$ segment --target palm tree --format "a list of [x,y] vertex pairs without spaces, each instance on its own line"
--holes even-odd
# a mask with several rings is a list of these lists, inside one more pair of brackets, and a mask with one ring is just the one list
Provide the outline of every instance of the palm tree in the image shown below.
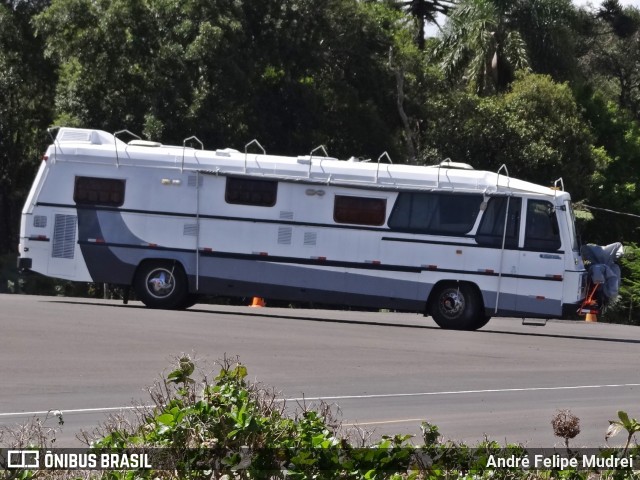
[[427,23],[432,23],[436,25],[440,28],[437,19],[438,14],[447,15],[454,6],[456,2],[455,0],[393,0],[392,4],[410,14],[414,19],[417,25],[416,40],[416,44],[420,50],[424,50],[425,46],[425,27]]
[[503,0],[461,0],[451,12],[441,40],[435,52],[440,61],[446,77],[452,80],[462,77],[477,93],[483,95],[504,90],[513,79],[515,71],[529,68],[525,42],[516,28],[513,14],[518,2]]

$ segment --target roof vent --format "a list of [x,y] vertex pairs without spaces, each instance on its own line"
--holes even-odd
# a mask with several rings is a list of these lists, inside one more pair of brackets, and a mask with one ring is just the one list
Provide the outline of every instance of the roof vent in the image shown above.
[[162,145],[161,143],[152,141],[142,140],[134,139],[136,140],[132,140],[127,144],[130,146],[151,147],[161,147]]
[[239,151],[235,149],[229,148],[226,148],[222,149],[217,149],[215,152],[216,156],[229,157],[231,157],[231,154],[235,153],[239,153]]
[[78,129],[62,129],[60,133],[57,138],[58,142],[91,142],[92,133],[90,130]]
[[474,168],[470,165],[465,163],[457,162],[453,162],[449,159],[442,161],[439,165],[435,165],[434,167],[439,168],[464,169],[465,170],[474,170]]

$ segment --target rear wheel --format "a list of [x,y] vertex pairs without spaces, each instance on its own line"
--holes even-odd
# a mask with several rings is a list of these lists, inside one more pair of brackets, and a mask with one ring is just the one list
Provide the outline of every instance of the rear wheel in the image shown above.
[[443,329],[460,330],[477,330],[486,324],[490,317],[485,316],[481,298],[479,293],[475,287],[465,283],[448,283],[438,286],[432,294],[429,311],[435,322]]
[[193,306],[199,302],[200,300],[200,295],[196,294],[188,294],[185,299],[179,307],[181,309],[187,309]]
[[144,263],[140,266],[134,281],[134,288],[139,299],[149,308],[168,309],[178,309],[183,307],[188,297],[188,289],[186,276],[182,267],[178,262],[164,261],[150,261]]

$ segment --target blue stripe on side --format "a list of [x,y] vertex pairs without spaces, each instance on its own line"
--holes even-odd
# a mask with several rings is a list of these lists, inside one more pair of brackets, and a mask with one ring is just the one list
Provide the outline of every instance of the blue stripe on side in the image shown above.
[[[356,262],[327,262],[305,259],[216,252],[200,252],[200,293],[236,296],[263,296],[268,298],[340,304],[377,308],[389,308],[423,312],[433,284],[424,282],[421,275],[415,276],[416,281],[386,278],[371,270],[418,274],[425,269],[417,267],[372,264]],[[141,261],[154,258],[177,260],[183,265],[190,281],[190,291],[195,292],[196,255],[193,250],[167,248],[153,248],[130,231],[119,212],[78,209],[79,245],[93,281],[127,285],[131,284],[137,267]],[[560,300],[538,299],[501,293],[498,314],[534,317],[558,317],[562,314]],[[494,315],[496,293],[484,290],[482,294],[488,315]],[[451,274],[453,280],[463,275],[487,275],[481,272],[474,272],[439,270]],[[537,280],[560,281],[556,279],[533,277]],[[95,243],[96,238],[107,243]],[[513,275],[502,275],[507,278]]]
[[114,250],[94,242],[97,240],[110,242],[119,241],[140,245],[143,241],[131,232],[124,222],[121,215],[117,213],[92,209],[78,209],[78,242],[87,268],[93,281],[127,285],[131,284],[135,270],[139,262],[128,262],[121,260]]

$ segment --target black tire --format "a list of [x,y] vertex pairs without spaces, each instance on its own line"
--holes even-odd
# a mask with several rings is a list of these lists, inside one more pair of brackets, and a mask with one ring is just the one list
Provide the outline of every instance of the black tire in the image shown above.
[[487,315],[484,316],[480,315],[479,320],[474,327],[473,330],[475,330],[479,329],[483,327],[490,321],[492,317]]
[[183,308],[188,297],[188,288],[186,276],[182,267],[178,262],[164,261],[156,260],[158,261],[148,261],[142,264],[139,268],[134,281],[134,289],[139,299],[149,308],[162,309],[178,309]]
[[183,303],[179,306],[179,309],[187,309],[193,306],[199,302],[200,300],[200,295],[196,294],[188,294],[185,299]]
[[477,330],[486,324],[490,318],[485,315],[483,309],[482,300],[476,288],[466,283],[446,283],[437,286],[432,294],[429,309],[430,314],[438,326],[444,329],[455,330]]

